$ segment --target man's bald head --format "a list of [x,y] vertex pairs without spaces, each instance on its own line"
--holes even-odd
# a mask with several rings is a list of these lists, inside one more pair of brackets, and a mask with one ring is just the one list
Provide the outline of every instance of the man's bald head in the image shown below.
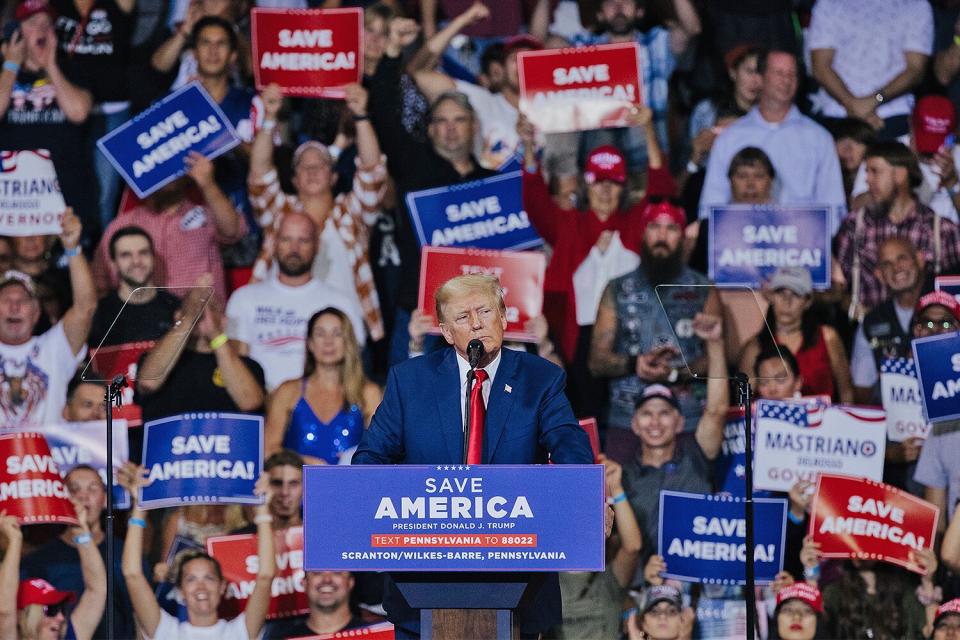
[[301,212],[286,213],[278,229],[275,253],[281,275],[293,277],[299,277],[310,272],[318,251],[319,239],[319,234],[317,226],[309,216]]

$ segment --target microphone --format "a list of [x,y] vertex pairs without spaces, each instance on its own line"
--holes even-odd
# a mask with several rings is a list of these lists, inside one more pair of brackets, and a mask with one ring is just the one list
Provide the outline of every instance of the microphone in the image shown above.
[[475,369],[478,365],[480,360],[485,353],[485,349],[481,340],[477,339],[472,339],[467,346],[467,352],[470,368]]

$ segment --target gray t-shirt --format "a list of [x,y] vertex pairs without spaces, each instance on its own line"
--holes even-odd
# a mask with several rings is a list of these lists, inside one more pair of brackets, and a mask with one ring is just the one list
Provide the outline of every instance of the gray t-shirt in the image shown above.
[[952,520],[957,501],[960,497],[960,425],[952,422],[941,425],[935,425],[931,433],[923,444],[914,475],[915,481],[928,487],[947,490],[947,520]]

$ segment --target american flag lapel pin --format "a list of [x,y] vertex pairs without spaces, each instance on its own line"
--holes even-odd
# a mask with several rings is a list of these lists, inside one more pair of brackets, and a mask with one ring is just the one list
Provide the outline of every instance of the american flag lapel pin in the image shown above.
[[504,389],[506,393],[510,393],[512,392],[512,388],[509,384],[505,384]]

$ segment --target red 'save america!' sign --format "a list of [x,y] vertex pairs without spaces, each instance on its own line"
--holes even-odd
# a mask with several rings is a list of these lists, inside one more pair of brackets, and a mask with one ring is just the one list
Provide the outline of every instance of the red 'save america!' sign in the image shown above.
[[43,435],[33,432],[17,432],[0,436],[0,511],[6,511],[7,515],[16,517],[21,524],[64,523],[77,524],[76,513],[69,499],[69,493],[62,480],[58,466]]
[[939,509],[933,505],[894,487],[875,481],[830,474],[820,474],[812,504],[810,524],[810,534],[815,542],[820,542],[823,557],[882,560],[922,573],[911,553],[932,547],[936,531]]
[[[212,537],[207,539],[207,552],[220,563],[227,586],[226,596],[222,602],[220,610],[221,615],[232,618],[244,609],[255,585],[258,568],[257,541],[255,533]],[[304,587],[303,552],[303,527],[292,527],[273,532],[277,570],[272,585],[272,593],[267,618],[272,619],[292,616],[308,613],[309,607]]]
[[319,10],[255,9],[251,10],[252,22],[252,48],[256,85],[259,90],[272,83],[277,83],[285,95],[307,97],[343,98],[345,85],[360,81],[362,72],[362,11],[358,8]]
[[525,51],[518,54],[518,68],[520,91],[520,110],[537,128],[546,133],[584,130],[627,125],[631,109],[644,101],[640,72],[640,51],[637,43],[620,43],[572,49]]

